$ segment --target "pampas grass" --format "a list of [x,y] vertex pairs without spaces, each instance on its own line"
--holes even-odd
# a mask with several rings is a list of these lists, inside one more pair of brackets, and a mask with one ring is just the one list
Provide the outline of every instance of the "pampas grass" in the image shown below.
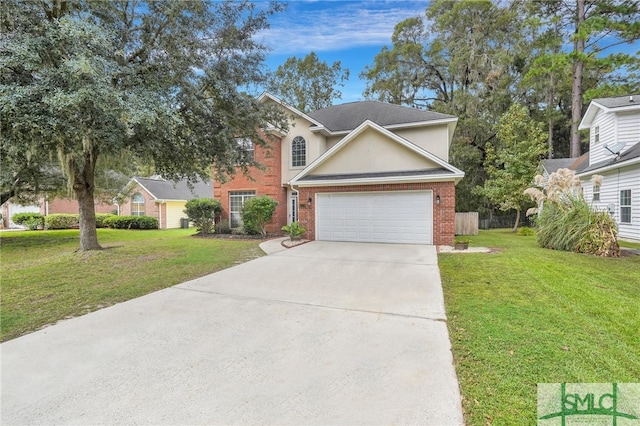
[[538,176],[535,181],[543,188],[530,188],[525,191],[539,206],[533,213],[537,214],[536,222],[537,230],[537,241],[543,247],[550,249],[592,254],[602,256],[619,257],[620,251],[617,241],[617,227],[615,221],[607,212],[595,210],[583,197],[580,182],[573,171],[566,169],[561,169],[550,175],[546,183]]

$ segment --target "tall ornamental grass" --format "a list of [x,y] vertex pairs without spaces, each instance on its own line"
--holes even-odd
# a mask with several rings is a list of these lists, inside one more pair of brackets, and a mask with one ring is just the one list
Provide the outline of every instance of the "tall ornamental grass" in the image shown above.
[[541,188],[530,188],[525,191],[532,199],[538,203],[538,207],[527,212],[528,215],[536,214],[537,240],[541,246],[550,249],[592,254],[600,256],[617,257],[621,254],[617,240],[617,225],[608,212],[597,210],[583,198],[581,183],[573,171],[561,168],[558,172],[552,173],[546,182],[542,176],[536,176],[536,183]]

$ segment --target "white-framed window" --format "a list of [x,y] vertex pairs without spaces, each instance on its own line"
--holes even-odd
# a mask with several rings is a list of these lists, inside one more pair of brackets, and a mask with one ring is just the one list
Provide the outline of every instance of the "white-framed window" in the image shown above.
[[306,142],[304,138],[300,136],[296,136],[292,142],[291,149],[292,167],[302,167],[306,166]]
[[245,201],[250,198],[255,197],[255,191],[234,191],[229,193],[229,206],[230,216],[229,220],[231,228],[236,228],[242,225],[242,221],[240,213]]
[[601,185],[593,183],[593,194],[592,201],[600,201],[600,186]]
[[145,216],[145,200],[142,194],[137,193],[132,196],[131,203],[131,215],[136,216]]
[[299,220],[298,205],[298,193],[297,191],[293,191],[290,196],[291,210],[291,222],[296,222]]
[[599,126],[595,126],[594,131],[594,142],[597,143],[600,141],[600,131]]
[[[254,156],[255,150],[253,142],[247,138],[239,138],[235,140],[239,146],[239,153],[238,151],[239,160],[244,160],[244,162],[254,162]],[[238,161],[239,163],[243,161]]]
[[620,223],[631,223],[631,190],[630,189],[626,190],[620,190]]

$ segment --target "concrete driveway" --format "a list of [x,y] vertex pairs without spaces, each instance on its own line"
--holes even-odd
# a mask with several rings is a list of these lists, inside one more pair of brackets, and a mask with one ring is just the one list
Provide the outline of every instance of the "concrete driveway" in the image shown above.
[[2,424],[389,424],[458,425],[463,423],[458,385],[452,361],[436,254],[434,246],[312,242],[64,322],[1,345]]

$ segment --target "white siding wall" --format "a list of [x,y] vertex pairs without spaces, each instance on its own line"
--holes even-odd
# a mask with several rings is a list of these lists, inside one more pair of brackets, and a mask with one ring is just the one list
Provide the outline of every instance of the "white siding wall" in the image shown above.
[[[614,211],[613,215],[618,225],[620,238],[640,241],[640,166],[636,165],[623,168],[618,170],[614,170],[600,174],[604,177],[600,190],[600,201],[593,202],[593,206],[599,210],[603,211],[607,211],[610,204],[614,205]],[[631,189],[631,224],[620,224],[620,191]],[[590,176],[582,180],[585,199],[591,202],[593,195],[593,186]]]
[[626,150],[636,143],[640,141],[640,111],[631,111],[629,112],[621,112],[617,114],[617,142],[625,142],[626,144],[622,151]]
[[[605,160],[613,156],[610,152],[604,149],[605,144],[611,145],[615,143],[616,125],[615,114],[606,114],[600,109],[596,114],[590,129],[590,151],[589,164],[591,165]],[[599,127],[599,131],[600,139],[598,143],[595,142],[596,127]]]
[[187,216],[184,212],[185,204],[187,204],[183,201],[167,201],[166,204],[166,229],[171,229],[180,228],[181,224],[180,219]]

